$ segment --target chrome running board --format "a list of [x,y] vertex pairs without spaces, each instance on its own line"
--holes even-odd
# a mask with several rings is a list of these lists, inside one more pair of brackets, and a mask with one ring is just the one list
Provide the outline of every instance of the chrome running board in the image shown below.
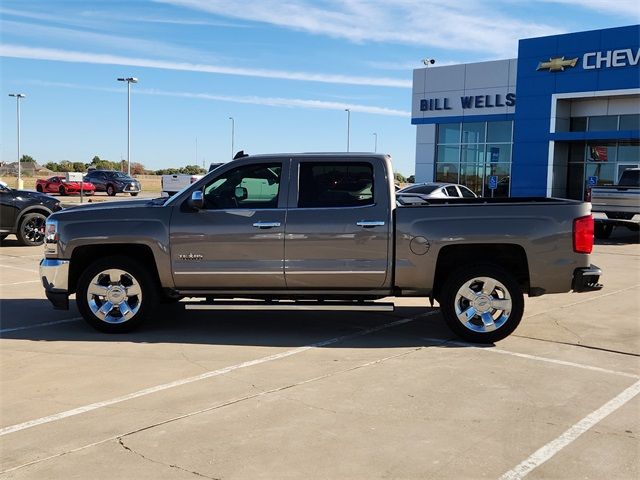
[[366,311],[389,312],[394,311],[394,303],[372,302],[345,302],[329,301],[325,302],[301,301],[275,301],[271,302],[263,301],[221,301],[207,302],[203,301],[201,302],[186,302],[184,305],[186,310],[231,310],[284,311],[288,310],[307,311]]

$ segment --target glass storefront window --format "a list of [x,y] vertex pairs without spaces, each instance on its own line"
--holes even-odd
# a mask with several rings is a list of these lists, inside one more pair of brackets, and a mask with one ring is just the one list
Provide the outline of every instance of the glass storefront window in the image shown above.
[[587,130],[587,117],[572,117],[570,120],[570,131],[573,132],[583,132]]
[[588,131],[614,131],[618,129],[618,118],[617,114],[612,116],[593,116],[589,117],[588,126]]
[[436,181],[439,182],[458,183],[458,164],[444,163],[438,163],[436,166]]
[[594,176],[598,178],[597,185],[611,185],[615,183],[617,179],[615,171],[616,169],[614,163],[603,163],[601,162],[596,164],[594,163],[590,163],[586,164],[585,174],[587,178],[591,176]]
[[459,161],[460,147],[456,145],[457,146],[438,146],[437,151],[437,163],[453,163],[457,164]]
[[[510,175],[510,163],[494,163],[485,166],[484,191],[484,197],[509,197]],[[492,193],[489,187],[489,176],[498,176],[498,182],[497,187]]]
[[455,144],[460,143],[460,133],[461,123],[454,123],[452,124],[442,124],[438,125],[438,144]]
[[640,164],[640,144],[623,144],[621,143],[618,148],[618,153],[617,162],[636,163]]
[[[436,170],[435,181],[459,183],[466,186],[478,195],[491,196],[491,192],[488,188],[488,176],[493,175],[498,176],[498,188],[493,192],[494,196],[509,196],[513,121],[497,121],[493,122],[471,122],[460,124],[439,124],[437,131]],[[584,155],[584,143],[581,153]]]
[[486,149],[486,161],[492,164],[499,163],[510,162],[511,158],[511,144],[487,144]]
[[640,130],[640,114],[630,114],[628,115],[620,115],[619,130]]
[[[567,197],[571,199],[582,200],[584,199],[584,188],[586,183],[585,170],[585,165],[584,161],[577,163],[568,163],[567,180],[567,184],[566,189]],[[584,152],[584,145],[581,145],[582,152]]]
[[498,143],[496,142],[510,143],[512,140],[512,121],[501,121],[497,122],[487,122],[487,142]]
[[485,142],[486,122],[472,122],[470,123],[462,123],[462,143],[481,143]]
[[616,161],[616,143],[603,143],[601,144],[591,144],[587,145],[586,159],[588,163],[593,162],[597,163],[612,162]]
[[461,148],[461,163],[476,163],[484,161],[484,145],[480,144],[473,144],[471,145],[463,145]]
[[471,190],[479,196],[482,196],[483,180],[483,164],[479,163],[470,163],[468,164],[461,164],[460,177],[460,184],[467,186]]

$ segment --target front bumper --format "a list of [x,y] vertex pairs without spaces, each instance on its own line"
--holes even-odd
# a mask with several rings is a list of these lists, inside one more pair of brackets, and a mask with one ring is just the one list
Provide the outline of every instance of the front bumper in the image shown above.
[[45,289],[46,296],[52,303],[55,309],[68,309],[68,296],[69,260],[53,259],[44,258],[40,263],[39,272],[42,283]]
[[602,274],[602,270],[593,264],[588,267],[579,268],[574,270],[572,285],[573,292],[581,292],[596,291],[602,289],[603,285],[597,282]]
[[128,184],[124,185],[121,185],[117,187],[117,191],[121,193],[137,193],[141,191],[141,187],[140,185],[132,184]]

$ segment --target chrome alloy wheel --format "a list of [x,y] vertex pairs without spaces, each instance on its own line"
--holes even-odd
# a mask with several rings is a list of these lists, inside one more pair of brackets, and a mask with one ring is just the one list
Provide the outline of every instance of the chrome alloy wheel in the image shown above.
[[118,269],[107,269],[95,275],[91,281],[87,290],[87,303],[93,314],[102,321],[113,324],[123,323],[135,316],[142,304],[142,290],[139,282],[128,272]]
[[475,277],[463,284],[456,293],[454,306],[457,317],[464,327],[475,332],[483,333],[498,330],[509,318],[512,307],[512,301],[509,291],[501,282],[489,277]]

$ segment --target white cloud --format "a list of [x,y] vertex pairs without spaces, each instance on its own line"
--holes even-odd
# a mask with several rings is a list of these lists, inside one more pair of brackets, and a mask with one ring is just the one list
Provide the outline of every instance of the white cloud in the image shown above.
[[[155,89],[150,89],[137,86],[133,89],[134,95],[139,94],[193,99],[268,106],[276,107],[333,110],[342,111],[349,109],[353,112],[389,116],[410,117],[411,112],[391,108],[342,102],[324,101],[320,100],[273,97],[247,96],[235,96],[203,93],[170,91]],[[30,80],[24,83],[40,86],[88,90],[115,93],[120,93],[123,91],[114,87],[97,87],[79,84]]]
[[[86,48],[90,45],[100,48],[106,47],[110,50],[123,50],[135,52],[139,54],[160,54],[166,57],[181,58],[202,58],[202,53],[186,48],[178,47],[159,40],[148,40],[120,35],[112,35],[71,28],[48,26],[24,22],[4,20],[2,24],[3,33],[18,37],[24,37],[30,40],[49,44],[55,40],[59,40],[81,44]],[[212,57],[208,55],[207,61],[211,61]]]
[[295,30],[358,42],[370,41],[418,45],[457,50],[469,50],[487,52],[494,55],[513,56],[517,49],[518,38],[543,36],[561,32],[557,28],[527,20],[521,20],[508,14],[503,2],[491,2],[476,0],[450,0],[446,2],[439,0],[350,0],[339,2],[330,0],[320,3],[303,0],[291,0],[284,2],[277,0],[246,0],[242,2],[231,0],[155,0],[160,3],[165,3],[247,21],[261,22]]
[[553,3],[562,4],[580,7],[585,9],[597,11],[608,14],[616,14],[624,17],[632,21],[636,21],[640,20],[640,5],[637,0],[557,0],[537,0],[543,3]]
[[314,82],[400,88],[411,88],[411,80],[381,77],[365,77],[320,73],[232,67],[208,64],[200,64],[121,56],[115,55],[23,46],[10,44],[0,44],[0,57],[80,63],[119,65],[173,70],[232,75]]

